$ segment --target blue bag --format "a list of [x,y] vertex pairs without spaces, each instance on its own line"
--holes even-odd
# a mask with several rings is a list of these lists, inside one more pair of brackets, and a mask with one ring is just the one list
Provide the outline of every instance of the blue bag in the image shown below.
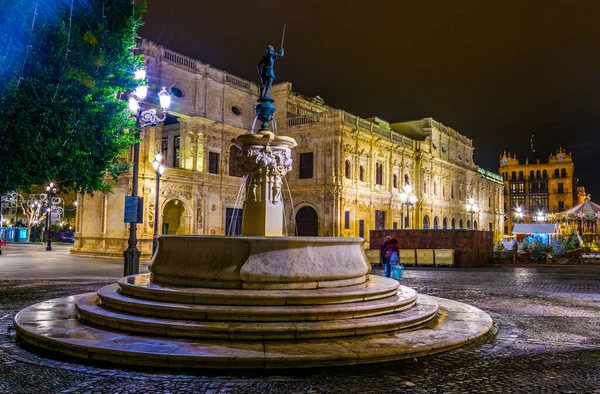
[[392,268],[391,277],[398,280],[402,279],[403,269],[404,269],[402,265],[393,265]]

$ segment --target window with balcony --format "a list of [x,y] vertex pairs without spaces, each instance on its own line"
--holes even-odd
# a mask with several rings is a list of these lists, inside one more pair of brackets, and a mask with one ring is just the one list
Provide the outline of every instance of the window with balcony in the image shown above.
[[241,154],[241,150],[238,146],[232,145],[229,155],[229,175],[231,176],[242,177],[242,172],[238,169],[237,164],[237,159]]
[[313,178],[313,155],[312,151],[307,153],[300,153],[299,174],[299,179],[308,179]]
[[209,173],[216,174],[218,174],[219,164],[219,154],[215,152],[209,152],[209,166],[208,164]]
[[376,184],[379,185],[383,185],[383,165],[380,163],[376,163]]
[[350,211],[345,211],[344,216],[344,228],[346,229],[350,229]]
[[558,187],[557,192],[560,193],[564,193],[564,184],[562,183],[558,183],[557,186]]
[[172,167],[175,168],[179,168],[180,166],[180,136],[175,136],[174,139],[174,150]]

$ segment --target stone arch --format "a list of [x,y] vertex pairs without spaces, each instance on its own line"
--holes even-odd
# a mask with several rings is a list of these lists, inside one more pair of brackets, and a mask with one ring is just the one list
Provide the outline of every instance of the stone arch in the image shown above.
[[463,225],[463,219],[460,219],[459,224],[459,229],[463,229],[464,228]]
[[295,231],[297,236],[319,236],[319,224],[318,226],[319,217],[316,209],[311,206],[307,204],[296,210],[295,217]]
[[444,217],[442,223],[442,227],[445,231],[447,228],[448,222],[446,217]]
[[477,226],[477,222],[475,219],[473,222],[473,230],[477,230],[478,229]]
[[161,210],[162,214],[160,216],[162,220],[158,221],[160,225],[159,230],[159,234],[186,234],[190,231],[187,228],[186,217],[189,217],[187,206],[182,200],[175,198],[171,198],[164,201],[161,205]]
[[435,216],[433,220],[433,229],[437,230],[438,228],[439,230],[439,220],[437,216]]
[[427,215],[426,214],[423,218],[423,229],[429,229],[429,216]]
[[456,219],[454,218],[452,218],[451,223],[451,227],[453,230],[456,229]]

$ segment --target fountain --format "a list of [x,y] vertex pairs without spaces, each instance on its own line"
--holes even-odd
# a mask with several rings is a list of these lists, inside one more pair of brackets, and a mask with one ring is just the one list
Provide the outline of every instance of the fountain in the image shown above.
[[[149,266],[150,273],[128,276],[95,292],[42,302],[22,310],[15,316],[14,323],[19,337],[31,346],[78,358],[122,364],[178,368],[238,368],[247,369],[298,368],[363,364],[423,356],[452,349],[471,342],[487,333],[493,324],[491,318],[481,310],[462,303],[419,294],[393,279],[370,275],[370,265],[362,248],[362,238],[306,237],[284,237],[282,181],[292,166],[291,151],[296,145],[294,139],[274,134],[267,128],[276,110],[269,95],[271,76],[264,81],[256,109],[261,130],[239,136],[236,141],[242,152],[237,164],[248,180],[241,237],[164,235],[158,238],[158,249]],[[268,51],[266,57],[282,56]]]

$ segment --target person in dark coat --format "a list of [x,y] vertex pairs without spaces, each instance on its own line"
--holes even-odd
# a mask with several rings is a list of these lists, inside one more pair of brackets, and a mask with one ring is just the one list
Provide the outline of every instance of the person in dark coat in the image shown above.
[[388,260],[385,254],[385,251],[388,245],[390,244],[391,238],[390,236],[386,236],[383,243],[380,247],[380,261],[383,266],[384,270],[384,276],[386,277],[390,277],[391,275],[391,268]]

